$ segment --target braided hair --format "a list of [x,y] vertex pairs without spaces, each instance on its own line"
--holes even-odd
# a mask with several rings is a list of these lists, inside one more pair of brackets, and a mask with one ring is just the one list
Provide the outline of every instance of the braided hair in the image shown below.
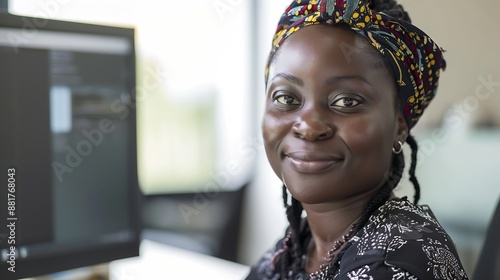
[[372,0],[369,6],[373,10],[377,12],[382,12],[392,17],[402,20],[404,20],[411,23],[411,20],[408,14],[404,9],[402,5],[398,4],[395,0]]
[[[286,211],[287,218],[290,224],[289,228],[290,238],[284,238],[284,248],[286,249],[282,256],[281,263],[281,279],[293,279],[302,269],[303,261],[303,257],[306,251],[302,244],[304,232],[301,229],[301,225],[303,208],[301,203],[293,197],[291,197],[291,205],[288,204],[288,194],[286,186],[283,184],[283,200]],[[367,224],[372,214],[390,198],[392,192],[400,182],[405,166],[404,155],[401,153],[393,155],[390,174],[387,180],[365,206],[357,223],[353,226],[353,230],[349,238],[353,237],[361,229]],[[385,13],[400,20],[411,22],[410,17],[403,7],[394,0],[372,0],[370,6],[372,10]],[[417,161],[418,144],[412,135],[408,135],[406,140],[411,149],[411,162],[409,170],[410,179],[415,189],[414,203],[417,205],[420,197],[420,187],[415,172]],[[339,261],[352,243],[347,242],[336,256],[332,262],[332,271],[338,270]],[[396,97],[396,103],[400,102],[399,97]]]

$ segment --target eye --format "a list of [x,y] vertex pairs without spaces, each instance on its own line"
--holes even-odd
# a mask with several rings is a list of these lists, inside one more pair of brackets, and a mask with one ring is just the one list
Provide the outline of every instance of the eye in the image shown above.
[[289,95],[281,95],[276,97],[275,98],[275,102],[276,102],[282,105],[300,105],[300,102],[295,98]]
[[342,108],[351,108],[356,106],[360,104],[361,103],[357,100],[353,98],[347,97],[343,97],[334,101],[331,105],[332,106]]

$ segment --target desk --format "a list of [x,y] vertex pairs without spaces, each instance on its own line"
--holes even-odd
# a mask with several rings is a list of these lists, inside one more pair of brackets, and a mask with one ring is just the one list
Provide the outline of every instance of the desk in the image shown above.
[[147,240],[142,240],[140,250],[140,256],[111,262],[109,265],[109,270],[110,280],[159,280],[176,279],[174,280],[206,279],[231,280],[244,279],[251,269],[247,266],[184,250]]

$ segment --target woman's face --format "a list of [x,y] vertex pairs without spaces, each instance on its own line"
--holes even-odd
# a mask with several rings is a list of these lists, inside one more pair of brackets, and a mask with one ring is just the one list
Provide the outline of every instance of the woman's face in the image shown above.
[[262,126],[266,152],[270,163],[275,172],[284,182],[293,196],[303,203],[316,203],[336,201],[354,195],[373,190],[384,182],[390,169],[392,157],[392,148],[398,140],[405,141],[407,128],[404,117],[395,109],[395,87],[393,79],[385,68],[377,66],[372,52],[368,52],[366,47],[356,47],[356,38],[353,32],[338,27],[330,28],[312,26],[303,28],[288,38],[280,48],[270,67],[265,109]]

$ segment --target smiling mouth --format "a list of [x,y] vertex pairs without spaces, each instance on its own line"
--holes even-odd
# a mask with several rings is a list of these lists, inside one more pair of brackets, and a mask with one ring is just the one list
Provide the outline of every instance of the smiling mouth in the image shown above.
[[291,165],[293,169],[300,173],[312,174],[321,173],[327,171],[342,161],[342,159],[333,155],[321,153],[297,152],[286,154],[286,158]]

